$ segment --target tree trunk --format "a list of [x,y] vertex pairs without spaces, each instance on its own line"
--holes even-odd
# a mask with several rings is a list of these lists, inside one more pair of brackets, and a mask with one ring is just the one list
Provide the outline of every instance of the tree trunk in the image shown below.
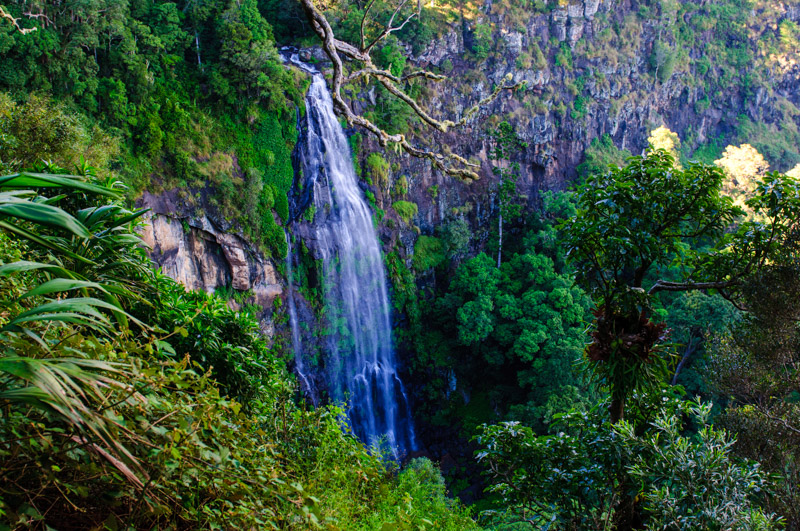
[[614,396],[616,397],[612,397],[612,401],[609,408],[611,420],[612,424],[616,424],[624,418],[624,410],[625,402],[624,397],[618,397]]
[[621,499],[615,509],[613,521],[615,531],[627,531],[638,528],[637,521],[638,520],[635,508],[635,500],[626,492],[627,482],[627,474],[625,474],[624,482],[620,484],[620,489]]
[[[642,528],[642,523],[636,507],[635,498],[630,495],[637,488],[624,468],[618,472],[617,481],[616,494],[619,501],[614,508],[613,522],[615,531],[628,531]],[[612,396],[612,401],[609,409],[612,423],[615,424],[624,419],[625,399],[624,395],[620,396]]]
[[696,349],[695,338],[693,334],[691,334],[687,346],[681,360],[677,366],[673,377],[671,381],[671,385],[676,385],[678,376],[686,363],[690,357]]
[[497,260],[497,264],[498,270],[501,266],[502,244],[503,232],[503,216],[500,212],[499,219],[499,226],[498,228],[499,232],[498,255]]

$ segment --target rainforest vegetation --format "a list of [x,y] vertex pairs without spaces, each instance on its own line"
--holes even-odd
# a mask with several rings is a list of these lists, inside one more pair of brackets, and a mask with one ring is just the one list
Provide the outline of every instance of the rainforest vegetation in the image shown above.
[[[395,530],[536,529],[800,529],[800,89],[800,3],[747,0],[593,2],[572,0],[500,0],[489,2],[353,0],[8,1],[0,3],[0,529],[344,529]],[[340,78],[341,113],[360,186],[372,214],[390,285],[393,335],[420,445],[400,460],[352,435],[343,405],[298,384],[287,293],[296,290],[301,312],[300,333],[317,340],[310,371],[324,367],[324,341],[336,324],[327,322],[321,261],[296,226],[309,226],[323,212],[302,199],[310,191],[295,148],[308,132],[308,73],[284,64],[283,47],[321,69],[336,87],[335,51],[352,72]],[[224,283],[207,292],[188,290],[164,271],[142,237],[155,213],[138,207],[144,194],[173,197],[186,235],[203,219],[249,243],[247,259],[272,264],[282,291],[265,307],[248,291]],[[342,44],[323,52],[309,2]],[[346,44],[368,50],[369,62],[347,53]],[[652,103],[666,99],[675,107],[673,115]],[[284,261],[293,248],[296,255],[292,274]]]

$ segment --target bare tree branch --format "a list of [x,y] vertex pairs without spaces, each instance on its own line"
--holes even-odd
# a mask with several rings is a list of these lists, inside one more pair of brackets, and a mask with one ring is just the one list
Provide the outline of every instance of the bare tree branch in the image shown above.
[[374,4],[375,0],[369,0],[369,1],[365,9],[364,15],[363,15],[360,27],[360,48],[362,51],[365,47],[366,40],[365,37],[365,32],[366,22],[368,18],[370,10]]
[[365,49],[362,44],[362,52],[369,54],[373,47],[392,33],[392,32],[401,30],[406,24],[416,16],[419,15],[419,12],[412,12],[399,26],[393,27],[392,25],[396,16],[408,2],[408,0],[402,0],[391,16],[390,20],[384,28],[383,32],[376,37]]
[[[395,19],[409,0],[402,0],[379,35],[369,45],[365,45],[368,15],[374,4],[374,0],[367,4],[361,23],[361,39],[360,48],[337,39],[329,22],[316,6],[313,0],[299,0],[315,32],[322,41],[323,49],[332,62],[331,96],[337,113],[344,117],[348,124],[362,127],[376,136],[381,146],[385,147],[390,143],[396,143],[411,156],[429,159],[434,167],[448,175],[467,181],[478,180],[478,175],[474,169],[478,167],[457,154],[436,152],[413,146],[403,133],[390,134],[362,116],[353,111],[342,96],[341,89],[344,84],[363,78],[374,77],[388,92],[408,105],[425,124],[440,132],[446,132],[454,127],[462,126],[484,106],[495,100],[503,90],[513,90],[520,87],[521,83],[497,86],[491,94],[466,111],[458,121],[435,119],[412,97],[399,86],[414,78],[423,78],[441,82],[447,77],[424,70],[418,70],[401,77],[376,67],[372,60],[370,53],[373,48],[392,33],[401,29],[420,12],[421,2],[417,3],[417,10],[406,18],[398,25],[394,25]],[[343,57],[361,63],[363,67],[347,75],[343,64]],[[511,79],[509,75],[503,83]]]
[[438,74],[425,70],[415,71],[401,77],[396,76],[385,70],[371,69],[367,69],[365,68],[352,73],[343,80],[344,85],[361,78],[371,75],[376,77],[380,76],[390,80],[395,83],[402,83],[418,77],[429,79],[433,81],[442,81],[447,79],[446,76]]
[[[24,35],[32,32],[36,30],[36,27],[28,28],[22,28],[19,24],[19,18],[14,18],[11,14],[7,12],[3,6],[0,6],[0,18],[4,18],[10,21],[20,33]],[[44,15],[32,15],[29,13],[25,14],[31,18],[38,18]]]
[[738,283],[738,279],[733,280],[713,282],[675,282],[659,280],[648,290],[648,294],[653,294],[659,291],[685,291],[709,289],[714,289],[719,290],[734,286]]
[[[36,14],[29,12],[25,12],[24,15],[25,16],[32,19],[43,19],[47,25],[55,25],[54,23],[44,12]],[[37,29],[35,28],[31,28],[30,31]]]

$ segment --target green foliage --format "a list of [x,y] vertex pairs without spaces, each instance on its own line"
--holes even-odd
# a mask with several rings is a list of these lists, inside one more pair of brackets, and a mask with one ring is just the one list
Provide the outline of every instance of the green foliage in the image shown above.
[[[416,113],[404,102],[390,93],[385,87],[379,85],[375,87],[376,101],[376,105],[370,112],[366,113],[367,117],[374,120],[376,124],[390,134],[403,133],[408,133],[412,125],[418,121]],[[419,89],[419,86],[412,86],[409,95],[414,97]]]
[[[719,194],[724,175],[713,167],[691,165],[685,170],[674,169],[674,159],[665,151],[652,151],[645,157],[631,158],[625,168],[612,168],[610,172],[591,176],[579,190],[577,216],[565,223],[570,260],[576,266],[579,280],[594,296],[598,307],[593,338],[588,354],[614,398],[612,405],[619,409],[614,415],[615,422],[621,417],[625,398],[635,389],[652,384],[663,376],[664,368],[657,351],[663,327],[650,322],[649,301],[641,288],[648,270],[654,266],[668,266],[677,256],[685,263],[692,263],[694,251],[686,245],[691,238],[718,237],[740,211]],[[632,339],[620,339],[622,333]]]
[[513,422],[481,426],[475,439],[480,449],[476,454],[477,460],[484,465],[490,482],[489,491],[500,496],[507,514],[487,513],[484,517],[515,521],[529,521],[543,526],[553,521],[562,528],[602,528],[603,519],[612,509],[614,472],[624,467],[613,432],[603,418],[594,411],[590,414],[571,411],[557,420],[558,435],[538,436],[529,428]]
[[387,160],[379,153],[373,152],[368,155],[366,159],[366,166],[373,183],[382,188],[387,185],[390,171],[390,166]]
[[656,78],[662,83],[668,80],[671,76],[674,70],[675,64],[675,51],[666,43],[657,39],[654,43],[652,52],[649,61],[651,67]]
[[[35,95],[22,104],[4,97],[0,104],[1,158],[8,171],[37,162],[31,154],[68,166],[84,155],[105,168],[126,158],[122,173],[136,194],[146,187],[152,191],[175,187],[188,196],[190,186],[197,195],[186,202],[203,209],[217,210],[268,252],[280,257],[286,253],[281,230],[274,221],[272,210],[284,221],[288,216],[287,192],[292,180],[290,153],[296,140],[293,104],[300,103],[302,80],[280,64],[271,28],[259,11],[256,0],[235,3],[216,1],[199,4],[115,4],[104,1],[88,6],[66,6],[45,18],[31,20],[38,30],[25,36],[3,25],[0,41],[2,72],[0,88],[15,94],[50,92],[53,100]],[[225,153],[235,161],[233,171],[212,175],[197,170],[215,153]],[[211,184],[216,192],[208,197],[195,192]],[[210,204],[195,204],[201,196]],[[21,6],[12,6],[15,16]]]
[[537,42],[533,42],[530,47],[530,51],[533,61],[533,65],[538,69],[544,69],[547,65],[547,61],[541,49]]
[[796,325],[798,292],[797,240],[794,234],[783,244],[783,251],[769,264],[749,279],[743,287],[743,305],[748,311],[744,317],[710,339],[706,372],[709,391],[729,403],[714,421],[737,436],[734,450],[739,456],[758,460],[767,472],[781,475],[776,494],[769,499],[769,507],[785,518],[787,528],[796,527],[800,521],[800,469],[798,465],[800,433],[797,422],[800,406],[795,388],[796,372],[794,368],[800,355],[798,329]]
[[473,34],[472,51],[479,62],[487,59],[493,44],[491,25],[479,23],[475,27]]
[[403,50],[396,39],[392,38],[375,53],[374,59],[379,67],[389,70],[392,74],[398,77],[402,75],[405,68],[407,59]]
[[[716,429],[710,423],[712,404],[690,403],[674,413],[661,412],[651,424],[651,432],[643,436],[636,433],[633,424],[624,422],[614,428],[623,445],[631,445],[636,451],[628,466],[631,476],[641,482],[644,509],[648,514],[648,527],[652,529],[678,530],[685,529],[726,529],[734,527],[745,529],[779,529],[777,518],[762,511],[757,503],[765,498],[765,490],[770,486],[768,478],[755,462],[741,462],[731,455],[735,440],[724,431]],[[682,415],[687,415],[699,429],[694,437],[684,435],[686,425]]]
[[765,156],[768,161],[773,161],[776,167],[788,169],[800,162],[800,151],[797,147],[800,143],[800,134],[792,123],[785,120],[780,124],[755,123],[743,114],[738,121],[738,137],[741,143],[749,143]]
[[[658,355],[665,325],[652,322],[654,296],[659,291],[687,291],[704,288],[735,289],[748,276],[758,271],[772,257],[780,256],[783,242],[791,233],[790,222],[800,205],[800,191],[794,179],[772,173],[765,177],[746,206],[754,212],[754,220],[764,214],[763,220],[740,223],[735,231],[726,230],[743,211],[720,193],[725,174],[717,168],[691,163],[685,170],[675,167],[673,158],[665,151],[651,151],[644,157],[632,157],[625,168],[617,168],[606,174],[592,176],[578,191],[578,216],[564,223],[570,260],[577,267],[577,280],[593,294],[598,307],[587,356],[612,395],[612,420],[622,419],[626,397],[636,390],[656,383],[665,376],[664,359]],[[685,281],[649,280],[648,273],[662,274],[670,265]],[[645,282],[650,284],[649,292],[644,290]]]
[[8,94],[0,94],[0,169],[12,171],[48,160],[66,167],[78,163],[80,156],[87,157],[104,167],[119,153],[119,143],[100,130],[85,123],[77,113],[70,112],[65,105],[53,103],[49,98],[41,95],[33,94],[24,103],[17,103]]
[[782,19],[779,24],[779,39],[782,47],[787,50],[797,50],[800,45],[800,26],[791,20],[787,19]]
[[265,369],[261,362],[267,356],[263,343],[259,341],[257,323],[245,313],[234,312],[227,306],[227,299],[197,291],[187,293],[180,285],[160,279],[163,285],[158,285],[158,295],[151,313],[145,314],[142,318],[167,330],[175,323],[182,323],[182,330],[170,341],[175,357],[179,359],[187,355],[205,371],[210,371],[223,393],[245,404],[257,395]]
[[393,305],[398,312],[403,312],[409,317],[412,327],[419,326],[420,309],[414,274],[406,265],[396,250],[387,254],[385,258],[388,276],[391,280]]
[[414,247],[413,265],[416,272],[420,274],[438,266],[446,259],[445,248],[441,239],[431,236],[421,235],[417,240]]
[[[725,432],[714,428],[709,422],[710,406],[657,395],[645,399],[635,421],[612,425],[597,408],[588,413],[572,411],[557,419],[557,435],[536,436],[530,429],[513,422],[490,426],[484,425],[476,439],[481,448],[476,457],[485,465],[492,484],[488,490],[501,496],[508,508],[504,516],[492,511],[485,516],[566,528],[602,528],[609,521],[616,520],[615,495],[621,472],[628,471],[638,482],[633,488],[641,502],[638,507],[647,529],[723,529],[741,525],[743,529],[779,529],[777,519],[758,508],[770,483],[756,463],[736,460],[730,453],[734,440]],[[683,416],[688,416],[700,430],[695,435],[687,434]]]
[[666,315],[665,320],[670,330],[670,341],[676,346],[681,357],[681,363],[676,369],[676,376],[672,379],[677,383],[683,385],[692,396],[706,396],[709,392],[707,373],[708,369],[705,349],[706,343],[721,334],[727,333],[730,327],[735,325],[742,317],[741,313],[728,301],[718,294],[711,295],[698,291],[677,294],[665,307]]
[[572,261],[578,266],[581,279],[601,296],[604,303],[611,301],[616,291],[625,291],[625,286],[641,287],[645,272],[653,265],[668,265],[675,256],[686,256],[685,238],[719,235],[740,211],[732,206],[730,199],[720,196],[720,188],[725,176],[716,168],[694,164],[683,170],[673,171],[673,159],[666,151],[652,151],[645,157],[632,157],[624,168],[614,168],[608,173],[592,175],[579,189],[577,218],[566,222]]
[[588,107],[593,100],[589,97],[584,95],[578,95],[573,102],[573,109],[570,114],[571,118],[575,120],[579,120],[584,118],[588,112]]
[[558,66],[563,67],[568,70],[572,70],[574,61],[571,49],[570,49],[568,44],[566,42],[562,42],[559,46],[559,48],[555,56],[555,65]]
[[[281,116],[274,113],[264,113],[252,142],[252,147],[255,165],[264,173],[264,185],[272,187],[275,191],[275,203],[276,211],[284,223],[288,218],[288,203],[286,197],[292,186],[294,175],[291,159],[291,154],[297,139],[297,132],[293,122],[290,118],[294,113],[287,113]],[[261,211],[260,215],[265,216],[268,211]]]
[[[691,157],[685,157],[685,158],[703,163],[709,165],[713,164],[715,160],[719,159],[723,150],[723,145],[719,139],[714,139],[707,143],[697,147],[691,155]],[[683,150],[688,147],[686,143],[683,144]]]
[[460,508],[458,502],[447,497],[444,480],[438,468],[426,458],[414,458],[398,476],[398,485],[368,519],[367,529],[407,529],[459,531],[473,529],[479,529],[475,522],[469,517],[469,513]]
[[484,253],[467,261],[456,271],[447,294],[436,304],[443,315],[456,315],[454,326],[459,341],[490,365],[514,367],[518,385],[529,392],[528,408],[542,407],[550,396],[559,392],[562,387],[576,383],[576,377],[572,370],[572,364],[579,359],[583,348],[583,321],[588,302],[582,292],[573,286],[569,278],[556,272],[551,258],[530,251],[512,256],[499,270]]
[[376,200],[374,193],[370,190],[365,190],[365,195],[369,203],[372,207],[373,209],[377,209]]
[[409,190],[409,185],[407,176],[402,175],[394,182],[393,192],[394,197],[405,197]]
[[442,225],[438,229],[438,233],[443,242],[446,249],[448,258],[458,258],[464,255],[468,252],[471,240],[473,236],[468,223],[462,218],[457,218]]
[[397,213],[403,221],[407,224],[411,223],[412,219],[417,215],[418,211],[418,207],[416,203],[400,200],[402,201],[397,201],[392,204],[392,207]]
[[504,121],[499,124],[496,130],[490,132],[493,143],[490,155],[493,160],[493,173],[501,179],[497,187],[497,196],[499,205],[498,228],[498,268],[501,262],[502,252],[502,232],[504,222],[511,221],[520,216],[525,197],[517,193],[516,183],[519,177],[520,167],[519,162],[513,160],[516,155],[527,146],[516,134],[510,124]]
[[591,141],[590,147],[585,150],[584,155],[584,161],[577,167],[578,175],[584,179],[589,176],[603,173],[609,170],[610,166],[622,167],[631,154],[628,150],[619,150],[615,145],[611,136],[606,133],[600,137],[596,138]]
[[[362,529],[395,522],[450,529],[472,527],[467,511],[445,497],[441,476],[429,461],[418,462],[396,479],[380,456],[372,455],[341,425],[342,411],[330,407],[309,411],[291,401],[294,386],[276,352],[268,348],[252,315],[232,311],[223,300],[204,293],[188,293],[174,281],[151,271],[132,226],[141,213],[122,210],[117,191],[91,178],[45,174],[21,173],[0,178],[0,327],[0,407],[0,477],[15,479],[0,486],[0,526],[57,527],[66,521],[83,528],[221,528],[225,527],[306,529],[320,527]],[[29,310],[49,305],[48,313]],[[86,291],[108,299],[86,297]]]

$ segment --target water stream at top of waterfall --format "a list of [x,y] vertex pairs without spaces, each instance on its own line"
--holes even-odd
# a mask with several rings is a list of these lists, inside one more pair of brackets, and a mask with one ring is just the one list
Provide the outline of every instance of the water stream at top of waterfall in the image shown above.
[[[345,133],[334,113],[333,103],[323,77],[307,65],[302,66],[314,76],[306,98],[308,132],[301,148],[303,174],[314,182],[315,220],[313,226],[315,243],[322,258],[324,316],[328,327],[325,362],[331,398],[345,404],[349,423],[354,433],[367,444],[380,446],[397,458],[417,447],[406,393],[398,372],[392,341],[389,300],[386,275],[380,247],[371,214],[358,183]],[[291,314],[294,304],[290,299]]]

